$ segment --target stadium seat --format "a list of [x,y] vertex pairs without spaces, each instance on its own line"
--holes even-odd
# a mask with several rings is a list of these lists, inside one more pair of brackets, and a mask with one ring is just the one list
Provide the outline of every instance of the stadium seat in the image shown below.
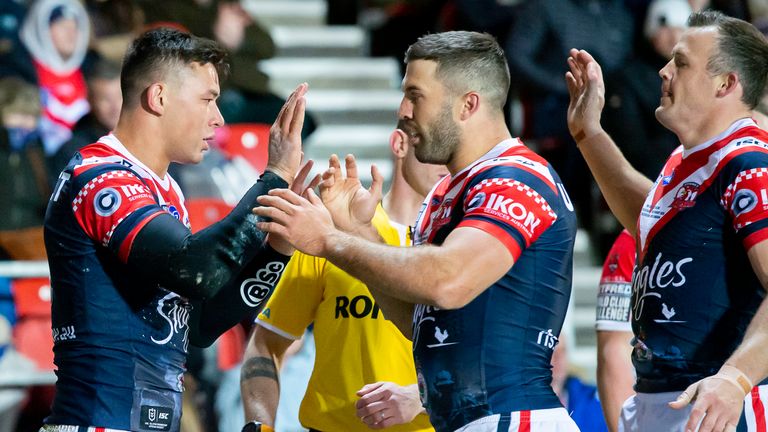
[[208,226],[220,220],[232,210],[232,207],[219,198],[195,198],[185,202],[192,228],[192,232],[195,233]]
[[246,161],[260,173],[263,173],[268,161],[268,149],[270,125],[258,123],[236,123],[223,126],[216,130],[216,142],[220,149],[229,159],[242,158]]
[[17,318],[17,322],[13,328],[13,343],[17,351],[35,362],[38,368],[42,370],[54,370],[53,355],[53,342],[51,330],[51,292],[49,278],[19,278],[11,281],[11,290],[13,294]]

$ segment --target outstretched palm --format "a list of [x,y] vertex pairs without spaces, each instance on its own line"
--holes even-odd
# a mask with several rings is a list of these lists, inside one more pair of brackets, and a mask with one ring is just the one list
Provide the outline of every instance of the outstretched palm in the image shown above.
[[364,227],[369,225],[375,213],[377,205],[381,199],[381,194],[383,180],[377,169],[372,167],[373,182],[369,189],[364,188],[359,178],[355,158],[349,154],[345,159],[346,177],[342,176],[340,162],[337,156],[333,155],[329,161],[329,169],[323,174],[320,186],[320,196],[323,203],[329,211],[337,228],[349,232],[358,232]]
[[575,137],[580,134],[591,135],[600,128],[600,117],[604,104],[604,86],[601,68],[591,55],[585,51],[572,49],[568,60],[569,70],[566,74],[566,83],[569,91],[570,101],[567,116],[567,120],[570,133]]

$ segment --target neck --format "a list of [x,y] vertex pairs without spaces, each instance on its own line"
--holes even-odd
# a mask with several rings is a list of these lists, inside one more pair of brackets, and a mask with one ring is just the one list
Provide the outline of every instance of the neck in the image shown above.
[[171,161],[167,158],[163,152],[163,146],[157,142],[163,139],[157,128],[152,127],[153,119],[145,120],[134,114],[121,115],[119,122],[113,132],[116,137],[126,148],[135,157],[145,165],[160,178],[164,178],[166,174]]
[[424,197],[417,192],[407,183],[402,175],[402,165],[400,161],[396,161],[393,177],[390,189],[384,197],[382,204],[387,213],[388,217],[393,221],[403,225],[413,225],[415,222]]
[[751,117],[751,111],[747,110],[735,110],[726,115],[718,115],[694,125],[691,125],[675,132],[684,148],[690,149],[709,140],[728,129],[733,123],[741,119]]
[[508,129],[502,117],[492,119],[488,121],[480,121],[473,127],[467,127],[462,133],[461,140],[457,150],[450,161],[446,165],[452,176],[456,174],[477,160],[502,141],[511,138],[511,134]]

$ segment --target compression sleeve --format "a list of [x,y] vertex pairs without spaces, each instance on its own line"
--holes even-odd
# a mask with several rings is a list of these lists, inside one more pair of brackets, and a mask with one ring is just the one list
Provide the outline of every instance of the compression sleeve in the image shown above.
[[266,172],[227,216],[219,222],[195,234],[169,214],[164,213],[152,219],[137,233],[128,257],[128,264],[132,270],[165,288],[191,299],[203,299],[211,297],[236,276],[265,248],[265,234],[256,227],[257,217],[251,213],[252,208],[258,206],[257,197],[267,193],[270,189],[287,187],[287,183],[274,173]]
[[255,317],[273,292],[283,272],[290,257],[280,254],[267,244],[256,257],[248,263],[240,274],[210,299],[193,301],[190,317],[190,343],[199,347],[208,347],[223,333],[247,317]]

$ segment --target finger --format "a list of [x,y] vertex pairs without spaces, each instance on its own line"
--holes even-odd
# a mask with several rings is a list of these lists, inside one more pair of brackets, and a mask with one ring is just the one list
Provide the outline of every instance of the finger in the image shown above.
[[289,134],[291,125],[293,121],[295,111],[298,103],[303,97],[306,92],[307,87],[306,82],[298,85],[296,89],[292,93],[284,106],[284,110],[282,111],[282,115],[277,123],[281,129]]
[[306,100],[302,95],[297,101],[289,127],[288,134],[292,138],[296,139],[300,138],[303,127],[305,117],[306,105]]
[[339,158],[336,154],[332,154],[329,160],[329,171],[331,171],[333,175],[335,180],[341,180],[341,166]]
[[292,104],[301,86],[301,83],[289,96],[286,101],[281,108],[279,112],[273,125],[279,127],[282,123],[282,119],[284,118],[287,107]]
[[257,222],[256,226],[260,230],[267,233],[273,234],[287,238],[288,231],[285,227],[275,222]]
[[733,424],[727,422],[723,429],[724,432],[736,432],[737,430],[737,426]]
[[306,189],[313,189],[317,187],[320,184],[321,178],[320,174],[316,174],[307,186]]
[[371,167],[372,182],[369,190],[370,194],[375,198],[377,202],[381,200],[383,187],[384,179],[377,166],[374,163]]
[[356,161],[352,154],[347,154],[345,158],[345,166],[347,178],[358,178],[358,171]]
[[[697,427],[702,421],[705,417],[706,409],[696,404],[692,410],[688,421],[685,427],[685,431],[688,432],[688,431],[692,432],[697,430]],[[703,432],[703,430],[699,429],[700,432]],[[711,425],[709,430],[711,431]]]
[[[270,191],[270,195],[262,195],[257,198],[257,202],[263,207],[273,207],[287,214],[294,214],[297,208],[296,204],[286,199],[282,196],[271,195],[274,190]],[[255,210],[261,207],[257,207],[252,211],[256,214],[258,214]],[[294,197],[296,194],[288,190]]]
[[288,213],[284,211],[274,207],[268,206],[262,206],[260,207],[255,207],[252,211],[252,213],[258,216],[271,219],[269,221],[275,222],[281,225],[285,225],[287,220]]
[[325,196],[326,192],[333,187],[335,183],[335,179],[332,172],[330,170],[323,173],[322,178],[319,184],[319,188],[321,196]]
[[383,414],[386,407],[380,402],[375,402],[368,405],[364,408],[358,411],[362,414],[360,416],[364,423],[371,425],[379,422],[384,420],[387,415]]
[[385,383],[383,382],[375,382],[377,383],[372,383],[364,385],[361,389],[356,392],[357,397],[358,396],[362,396],[380,387]]
[[312,205],[319,206],[323,206],[322,200],[317,195],[312,189],[307,189],[307,192],[306,190],[307,195],[306,200],[308,200]]
[[279,127],[285,134],[289,133],[297,103],[298,98],[294,92],[288,102],[286,102],[285,109],[281,118],[279,122]]
[[694,400],[699,382],[695,382],[697,383],[692,384],[682,393],[678,397],[675,401],[669,403],[669,406],[674,409],[680,409],[686,406],[693,400]]
[[[265,197],[270,198],[280,198],[287,203],[293,205],[290,208],[286,206],[282,208],[286,210],[292,210],[296,208],[294,206],[300,206],[305,204],[305,200],[299,195],[291,190],[287,189],[273,189],[269,191],[269,195],[263,195],[256,199],[261,203],[260,199]],[[282,202],[278,204],[283,205]]]
[[310,173],[314,163],[312,160],[307,160],[302,166],[293,181],[291,185],[290,189],[296,193],[301,193],[304,188],[303,186],[309,173]]
[[568,57],[567,63],[569,67],[569,70],[566,75],[567,77],[569,72],[573,80],[573,81],[576,86],[576,88],[580,88],[582,86],[581,75],[580,67],[576,64],[576,60],[572,57]]

